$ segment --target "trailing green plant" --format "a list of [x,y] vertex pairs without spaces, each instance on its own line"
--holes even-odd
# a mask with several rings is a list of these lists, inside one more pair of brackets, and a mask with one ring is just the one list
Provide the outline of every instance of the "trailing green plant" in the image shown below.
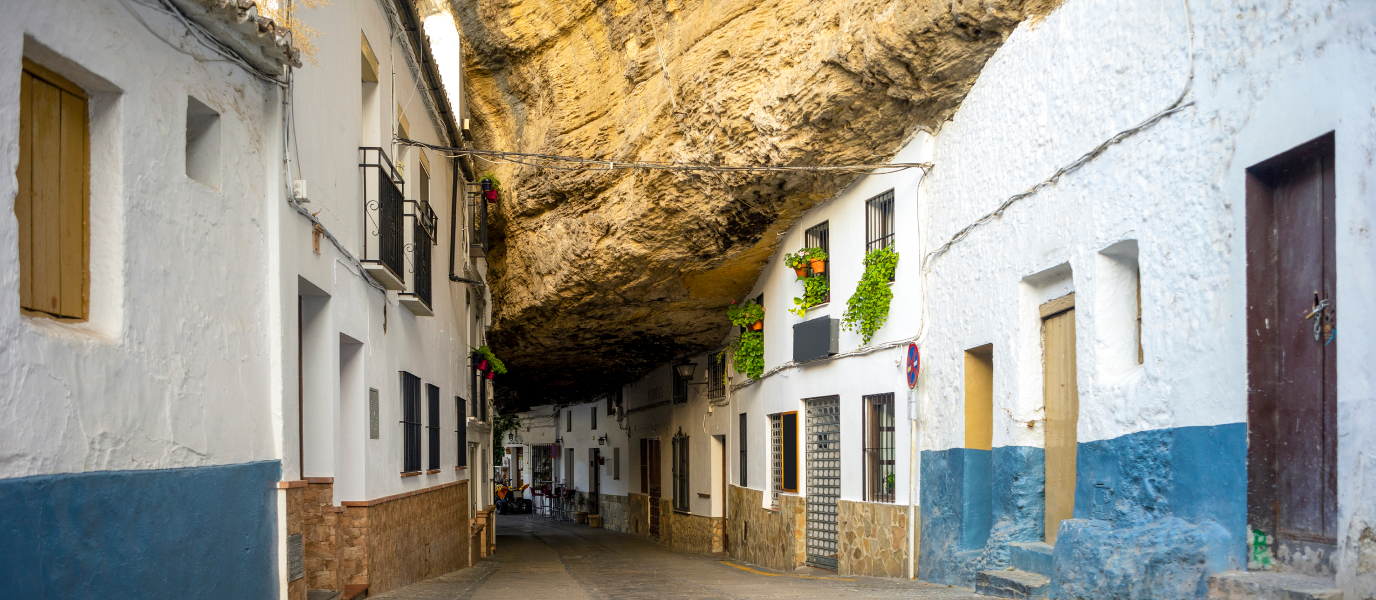
[[867,345],[875,334],[885,323],[893,294],[889,284],[893,278],[899,256],[890,246],[870,251],[864,259],[865,270],[858,284],[855,292],[847,301],[847,307],[842,318],[843,324],[847,330],[860,333],[862,337],[862,345]]
[[494,464],[500,464],[504,453],[504,439],[506,432],[517,429],[520,424],[520,419],[515,413],[510,414],[497,414],[493,416],[492,423],[493,433],[495,442],[493,446]]
[[743,304],[738,305],[733,301],[731,306],[727,309],[727,315],[732,324],[741,327],[749,327],[764,318],[764,308],[750,299]]
[[752,379],[758,379],[764,371],[763,353],[764,349],[763,331],[745,331],[733,343],[732,351],[733,366],[736,371],[743,374]]
[[829,283],[826,277],[819,276],[814,276],[803,279],[805,292],[802,297],[795,297],[793,301],[795,306],[788,311],[800,317],[804,317],[807,310],[826,301],[829,290]]
[[483,358],[489,361],[491,370],[497,374],[502,375],[506,374],[507,370],[503,363],[486,345],[476,348],[473,352],[474,356]]
[[502,191],[502,186],[500,181],[495,172],[488,170],[478,176],[478,181],[480,182],[484,179],[489,179],[492,183],[492,188],[497,191],[500,195]]

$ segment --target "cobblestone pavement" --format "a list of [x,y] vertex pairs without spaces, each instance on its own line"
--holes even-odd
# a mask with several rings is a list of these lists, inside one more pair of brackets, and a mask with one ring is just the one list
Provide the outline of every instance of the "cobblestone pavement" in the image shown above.
[[497,553],[474,566],[374,597],[394,600],[485,599],[518,600],[649,599],[771,599],[893,598],[927,600],[989,600],[966,589],[888,579],[838,576],[819,570],[807,575],[771,572],[763,568],[675,551],[642,537],[549,520],[534,515],[498,516]]

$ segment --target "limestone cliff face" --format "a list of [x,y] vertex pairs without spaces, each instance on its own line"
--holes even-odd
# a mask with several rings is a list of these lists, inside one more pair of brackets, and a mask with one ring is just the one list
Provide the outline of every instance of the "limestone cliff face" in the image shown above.
[[[987,60],[1021,21],[1046,15],[1061,0],[450,0],[465,37],[465,66],[476,144],[478,148],[593,157],[610,161],[666,161],[747,165],[831,165],[887,161],[918,128],[934,128],[955,110]],[[810,208],[839,191],[854,175],[699,173],[664,171],[564,171],[501,163],[494,167],[507,190],[494,216],[494,247],[490,257],[496,314],[490,342],[512,370],[503,383],[525,405],[607,391],[682,353],[712,346],[728,331],[723,308],[746,293],[775,249],[777,236]]]

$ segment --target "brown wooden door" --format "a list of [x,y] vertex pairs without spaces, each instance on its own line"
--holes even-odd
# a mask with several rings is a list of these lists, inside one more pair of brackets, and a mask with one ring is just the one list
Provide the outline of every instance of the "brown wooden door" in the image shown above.
[[661,467],[660,444],[658,439],[648,439],[646,443],[646,450],[645,459],[647,463],[649,496],[649,518],[650,536],[660,537],[661,487]]
[[1047,543],[1055,544],[1060,523],[1073,517],[1076,476],[1078,408],[1078,391],[1076,371],[1075,314],[1072,296],[1050,302],[1043,307],[1044,391],[1046,421],[1045,442],[1045,517],[1044,539]]
[[519,489],[524,483],[522,469],[523,454],[524,448],[522,447],[515,447],[514,458],[512,465],[514,472],[514,487]]
[[1248,334],[1249,388],[1248,507],[1250,525],[1274,537],[1278,544],[1296,544],[1292,551],[1302,553],[1299,546],[1317,543],[1328,557],[1336,540],[1337,497],[1336,352],[1334,184],[1333,138],[1330,134],[1249,169],[1247,185]]

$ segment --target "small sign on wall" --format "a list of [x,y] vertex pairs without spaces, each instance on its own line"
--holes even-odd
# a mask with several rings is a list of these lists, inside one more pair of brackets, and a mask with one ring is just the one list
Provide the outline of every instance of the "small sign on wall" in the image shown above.
[[298,533],[289,536],[287,542],[287,552],[289,576],[289,581],[294,581],[304,577],[303,547],[303,534]]
[[380,418],[379,393],[377,389],[370,389],[369,394],[369,431],[370,439],[379,439],[380,435]]

